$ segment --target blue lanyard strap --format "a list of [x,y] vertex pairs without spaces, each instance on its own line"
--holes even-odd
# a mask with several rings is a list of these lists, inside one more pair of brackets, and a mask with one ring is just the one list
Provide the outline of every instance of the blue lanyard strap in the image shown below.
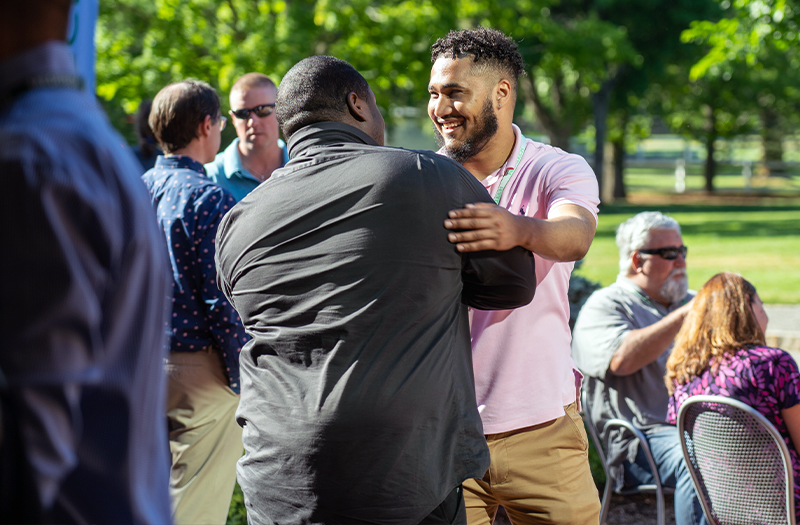
[[522,144],[517,157],[515,165],[513,168],[508,168],[501,180],[498,188],[493,199],[498,206],[505,187],[510,180],[513,174],[517,168],[527,148],[527,139],[522,135],[520,135]]

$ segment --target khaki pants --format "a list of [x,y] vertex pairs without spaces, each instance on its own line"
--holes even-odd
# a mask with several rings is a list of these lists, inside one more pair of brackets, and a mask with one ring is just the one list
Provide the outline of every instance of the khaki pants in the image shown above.
[[514,525],[529,524],[596,525],[599,521],[600,503],[598,493],[593,481],[588,461],[588,439],[575,402],[565,407],[566,415],[549,422],[509,432],[486,436],[491,456],[491,466],[482,479],[471,479],[463,483],[468,525],[483,525],[491,523],[500,504],[504,507]]
[[234,420],[239,398],[229,387],[220,354],[216,349],[192,353],[172,352],[165,367],[168,378],[168,426],[172,465],[170,475],[170,493],[174,523],[178,525],[225,524],[236,478],[236,463],[243,453],[242,430]]

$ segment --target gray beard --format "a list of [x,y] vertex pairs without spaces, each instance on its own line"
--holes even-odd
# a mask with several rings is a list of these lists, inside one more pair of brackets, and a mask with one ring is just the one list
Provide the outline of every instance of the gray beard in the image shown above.
[[[659,291],[660,296],[671,304],[675,303],[683,299],[686,295],[688,291],[688,279],[684,271],[676,268],[672,271],[667,279],[662,286]],[[681,279],[674,279],[673,276],[680,273],[684,273]]]

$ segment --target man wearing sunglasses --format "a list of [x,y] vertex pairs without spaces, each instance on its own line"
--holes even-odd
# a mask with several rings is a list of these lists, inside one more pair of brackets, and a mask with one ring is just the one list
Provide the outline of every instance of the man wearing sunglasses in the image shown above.
[[[603,428],[608,419],[617,418],[627,420],[645,433],[663,485],[675,489],[675,513],[677,525],[707,523],[694,492],[690,475],[683,460],[676,427],[666,423],[668,395],[664,381],[665,367],[674,339],[689,309],[694,292],[689,292],[686,271],[687,249],[683,242],[679,225],[675,220],[658,212],[643,212],[622,223],[618,228],[616,240],[620,253],[620,273],[615,283],[593,294],[581,310],[573,330],[572,355],[579,368],[585,375],[584,384],[589,400],[588,410],[603,442],[607,443],[609,437]],[[616,489],[654,483],[646,456],[629,434],[617,434],[612,435],[608,454],[610,462],[618,466],[610,471]]]
[[223,151],[216,155],[215,160],[205,166],[209,177],[232,194],[237,202],[262,182],[269,178],[274,170],[281,167],[288,162],[288,152],[285,144],[279,137],[278,123],[275,114],[276,86],[267,76],[260,73],[246,73],[235,82],[230,93],[230,116],[238,137]]
[[220,135],[227,119],[220,114],[220,102],[215,90],[205,82],[187,80],[164,87],[154,98],[148,122],[165,155],[158,157],[154,168],[141,176],[152,196],[152,202],[170,256],[173,298],[168,340],[169,356],[165,366],[167,378],[167,420],[172,461],[169,487],[174,525],[225,524],[235,481],[235,465],[242,452],[241,430],[234,418],[239,398],[239,353],[247,338],[238,315],[219,289],[214,261],[217,228],[223,217],[236,203],[231,194],[207,178],[203,165],[213,159],[220,146]]

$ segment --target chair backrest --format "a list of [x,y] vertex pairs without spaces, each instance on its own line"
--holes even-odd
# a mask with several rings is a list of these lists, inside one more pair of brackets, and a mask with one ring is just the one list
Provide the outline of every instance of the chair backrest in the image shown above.
[[722,525],[735,524],[795,524],[794,483],[791,459],[785,443],[773,425],[761,414],[749,406],[737,400],[718,396],[701,395],[688,398],[682,405],[678,414],[678,428],[684,457],[709,522]]

